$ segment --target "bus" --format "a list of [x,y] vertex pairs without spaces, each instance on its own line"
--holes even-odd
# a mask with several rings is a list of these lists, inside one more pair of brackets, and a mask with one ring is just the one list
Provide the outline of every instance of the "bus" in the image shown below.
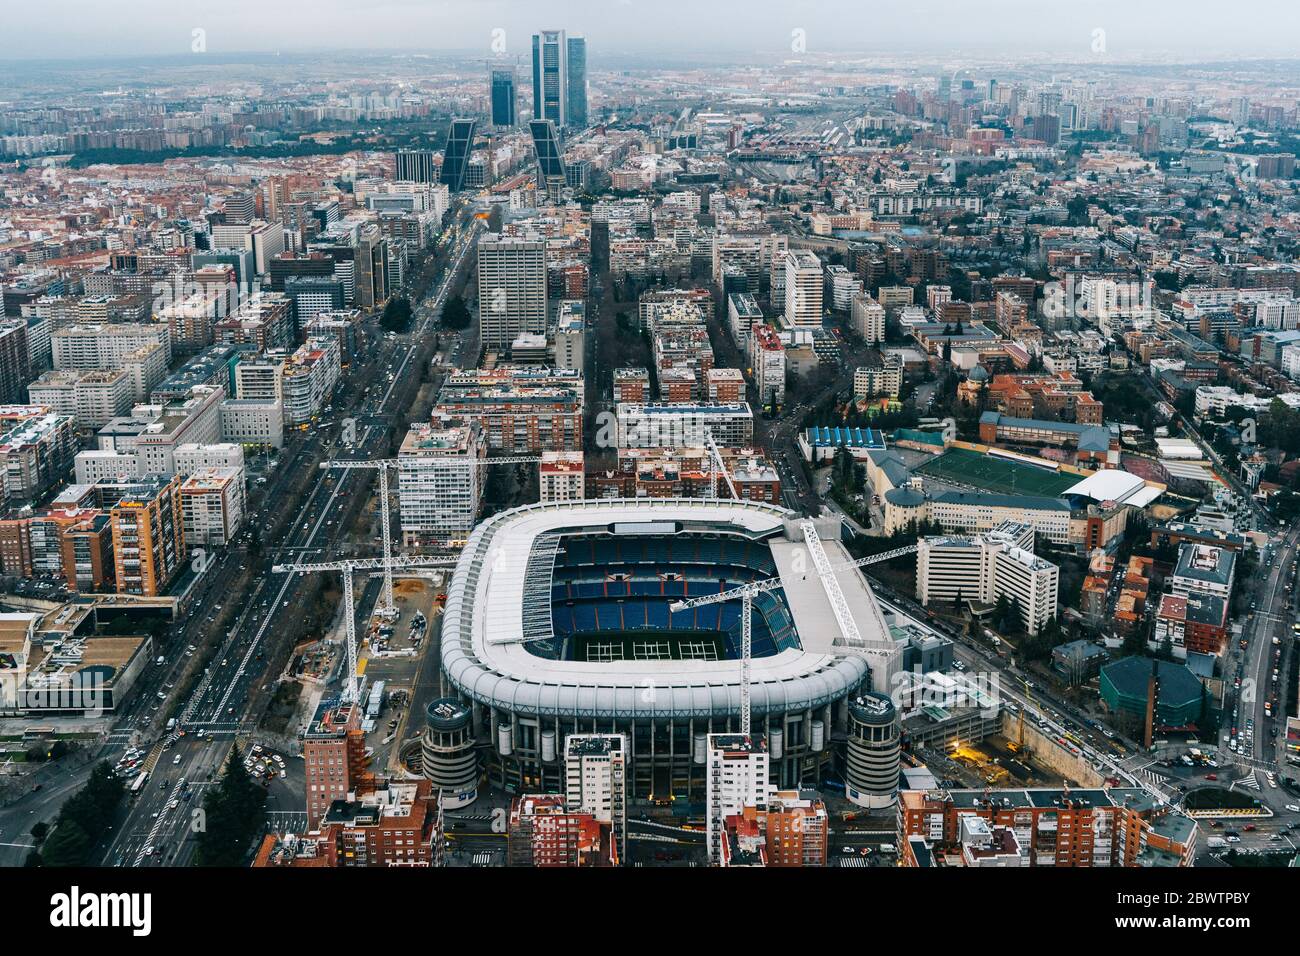
[[131,794],[138,794],[142,789],[146,780],[150,775],[148,771],[142,771],[136,776],[129,789]]

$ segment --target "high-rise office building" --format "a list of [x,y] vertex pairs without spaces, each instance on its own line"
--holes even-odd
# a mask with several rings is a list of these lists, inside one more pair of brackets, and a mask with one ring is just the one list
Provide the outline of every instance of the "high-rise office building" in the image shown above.
[[521,333],[545,333],[548,314],[547,281],[544,241],[491,235],[483,238],[478,245],[478,290],[482,344],[487,349],[508,349]]
[[587,82],[587,51],[585,37],[569,37],[567,41],[566,88],[566,118],[565,125],[578,129],[586,127],[588,123]]
[[454,118],[449,129],[447,144],[445,149],[440,179],[452,192],[458,191],[464,187],[475,134],[476,122],[473,118]]
[[547,119],[534,119],[529,125],[534,144],[540,178],[548,193],[554,201],[567,184],[567,176],[559,134],[554,121]]
[[436,181],[434,154],[433,150],[421,149],[413,150],[398,150],[395,155],[395,180],[401,182],[432,183]]
[[490,85],[491,119],[492,125],[496,127],[514,127],[517,123],[517,103],[515,79],[515,71],[513,66],[491,66],[490,71]]
[[567,106],[569,88],[568,81],[568,42],[564,30],[545,30],[533,35],[532,63],[533,75],[533,119],[548,119],[561,127],[568,124]]

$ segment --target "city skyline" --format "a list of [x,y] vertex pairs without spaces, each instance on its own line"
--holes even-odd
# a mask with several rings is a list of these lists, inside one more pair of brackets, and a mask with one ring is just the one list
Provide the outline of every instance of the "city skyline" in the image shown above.
[[[481,50],[527,57],[529,37],[539,29],[560,28],[588,36],[595,57],[643,53],[767,52],[797,56],[894,49],[975,53],[1002,50],[1066,60],[1097,55],[1095,31],[1105,31],[1106,54],[1114,59],[1175,57],[1180,60],[1293,56],[1300,31],[1300,9],[1277,0],[1246,0],[1229,8],[1204,0],[1182,4],[1177,18],[1156,6],[1108,0],[1086,6],[1030,0],[999,0],[978,6],[959,0],[933,0],[890,10],[844,0],[786,3],[772,0],[744,3],[734,0],[701,6],[677,0],[651,4],[641,0],[524,3],[496,2],[463,5],[444,0],[386,0],[366,7],[363,19],[354,5],[331,0],[310,5],[312,18],[300,2],[265,3],[231,0],[220,7],[185,9],[164,0],[133,0],[131,17],[91,0],[56,0],[51,5],[11,7],[2,16],[15,35],[24,37],[20,54],[9,49],[1,60],[192,55],[195,29],[205,31],[206,52],[230,54],[343,50],[472,53]],[[1250,16],[1268,19],[1270,30],[1243,36],[1230,25]],[[340,24],[347,24],[348,41],[340,43]]]

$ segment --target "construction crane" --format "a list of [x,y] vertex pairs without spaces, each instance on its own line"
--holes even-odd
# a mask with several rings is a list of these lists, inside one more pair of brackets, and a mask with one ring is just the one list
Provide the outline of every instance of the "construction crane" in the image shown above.
[[[742,600],[741,623],[742,644],[741,653],[741,734],[748,736],[751,728],[750,679],[752,653],[752,620],[753,602],[755,595],[780,588],[784,582],[778,577],[761,580],[713,594],[673,602],[669,606],[670,612],[674,612],[738,599]],[[910,545],[871,556],[838,566],[828,567],[827,573],[863,567],[913,553],[917,550],[917,545]],[[810,532],[806,526],[805,535]]]
[[709,474],[710,482],[710,498],[716,499],[718,495],[717,479],[720,472],[733,499],[740,498],[733,480],[726,467],[711,430],[706,428],[704,441],[711,459],[711,465]]
[[319,463],[321,469],[366,470],[378,470],[384,569],[384,584],[380,602],[375,611],[383,617],[392,617],[396,611],[392,590],[392,551],[388,473],[392,470],[413,471],[449,464],[462,465],[474,468],[500,464],[540,463],[541,458],[533,456],[514,456],[491,458],[480,458],[444,456],[412,456],[407,458],[362,460],[334,459]]
[[342,572],[344,594],[343,599],[345,612],[347,673],[344,696],[345,700],[356,701],[359,691],[357,669],[358,647],[355,618],[353,573],[358,570],[384,570],[387,580],[391,586],[391,574],[394,567],[402,569],[455,566],[457,559],[416,556],[400,558],[395,562],[388,558],[348,559],[334,562],[317,562],[274,565],[272,571],[278,573]]

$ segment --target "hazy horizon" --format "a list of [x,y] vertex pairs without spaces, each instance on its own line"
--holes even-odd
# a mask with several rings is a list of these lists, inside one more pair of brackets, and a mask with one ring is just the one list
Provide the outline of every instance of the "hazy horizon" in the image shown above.
[[457,0],[378,0],[366,5],[338,0],[227,0],[219,6],[206,0],[129,0],[116,7],[88,0],[55,0],[4,10],[0,22],[14,42],[2,58],[11,61],[194,55],[194,30],[203,30],[203,53],[227,55],[337,51],[453,54],[498,53],[525,56],[532,32],[548,27],[586,36],[593,61],[605,56],[648,54],[728,54],[750,52],[797,55],[796,35],[809,55],[889,50],[960,54],[1015,52],[1036,58],[1069,60],[1095,55],[1096,31],[1104,31],[1105,56],[1114,59],[1288,59],[1300,56],[1300,5],[1267,0],[1246,0],[1230,5],[1198,0],[1181,3],[1138,3],[1101,0],[1086,7],[1052,0],[997,0],[979,7],[961,0],[925,0],[898,8],[848,0],[719,0],[708,5],[677,0]]

